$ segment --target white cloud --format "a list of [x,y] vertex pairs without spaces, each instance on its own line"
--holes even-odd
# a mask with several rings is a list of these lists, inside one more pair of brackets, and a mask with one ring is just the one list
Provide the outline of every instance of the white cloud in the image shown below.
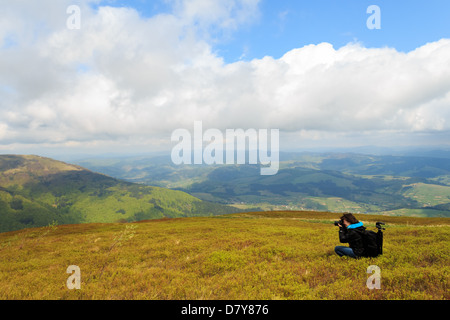
[[[205,128],[276,128],[302,138],[311,138],[371,134],[450,131],[450,46],[450,40],[446,39],[428,44],[409,53],[402,53],[390,48],[368,49],[354,42],[337,50],[327,43],[307,46],[289,51],[278,60],[271,57],[227,64],[214,53],[207,33],[220,29],[232,31],[257,16],[258,1],[246,0],[209,1],[205,0],[181,1],[173,0],[174,14],[163,14],[143,19],[134,9],[102,7],[97,11],[90,9],[87,2],[82,4],[82,23],[80,31],[65,29],[66,7],[71,3],[64,1],[54,8],[49,2],[39,6],[19,1],[8,9],[9,14],[0,24],[9,27],[0,32],[0,43],[12,35],[18,45],[0,48],[0,145],[15,143],[58,144],[110,142],[123,139],[154,140],[164,137],[170,145],[170,133],[177,128],[191,128],[195,120],[202,120]],[[30,28],[43,23],[48,14],[49,19],[34,37]]]

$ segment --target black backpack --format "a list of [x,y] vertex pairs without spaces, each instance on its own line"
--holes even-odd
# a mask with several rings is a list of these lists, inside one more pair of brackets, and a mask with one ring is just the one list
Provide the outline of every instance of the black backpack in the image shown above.
[[382,231],[378,228],[378,232],[376,232],[369,230],[361,230],[359,231],[362,237],[364,246],[364,257],[376,257],[382,254],[383,239],[383,235]]
[[363,233],[364,252],[364,256],[369,257],[376,257],[380,254],[379,250],[377,233],[373,231],[369,230],[364,230]]

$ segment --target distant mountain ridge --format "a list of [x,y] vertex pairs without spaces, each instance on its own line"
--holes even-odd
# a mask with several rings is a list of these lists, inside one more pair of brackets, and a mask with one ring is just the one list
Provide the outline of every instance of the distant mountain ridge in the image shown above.
[[155,187],[145,186],[119,180],[78,166],[47,158],[31,155],[0,155],[0,232],[16,230],[25,228],[46,226],[53,223],[62,224],[71,224],[100,222],[104,223],[126,221],[138,221],[147,219],[198,216],[208,216],[220,214],[238,212],[236,208],[203,201],[184,192]]
[[280,154],[280,170],[276,176],[261,176],[256,167],[248,165],[177,166],[170,162],[170,157],[161,156],[152,158],[138,157],[101,159],[97,158],[78,161],[79,165],[128,181],[181,190],[201,199],[226,204],[232,204],[244,209],[257,207],[261,210],[311,210],[341,212],[389,214],[396,215],[427,216],[450,217],[450,161],[444,158],[419,156],[379,155],[351,153],[339,153],[285,152]]
[[14,185],[19,185],[25,182],[34,182],[38,181],[40,177],[48,176],[54,174],[70,171],[79,171],[88,170],[76,165],[73,165],[43,157],[31,155],[23,155],[19,156],[15,155],[0,155],[0,185],[4,187]]

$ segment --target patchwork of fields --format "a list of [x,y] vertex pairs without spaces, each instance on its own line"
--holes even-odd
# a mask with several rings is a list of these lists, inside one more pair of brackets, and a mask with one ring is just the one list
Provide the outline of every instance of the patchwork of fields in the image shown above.
[[281,153],[279,173],[273,176],[261,176],[259,166],[219,166],[177,166],[170,162],[170,157],[99,159],[87,159],[77,162],[82,166],[124,180],[155,186],[178,189],[203,200],[232,205],[243,210],[259,211],[276,210],[305,210],[380,214],[385,213],[392,215],[410,215],[422,217],[450,217],[450,162],[445,158],[433,158],[409,156],[381,156],[347,153]]

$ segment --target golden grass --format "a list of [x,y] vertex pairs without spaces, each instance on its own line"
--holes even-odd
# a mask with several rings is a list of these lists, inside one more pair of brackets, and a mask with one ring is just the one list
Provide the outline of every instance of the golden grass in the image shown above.
[[[359,215],[359,219],[373,227],[375,221],[386,220],[384,255],[378,258],[360,259],[339,258],[334,252],[334,246],[339,245],[337,230],[330,222],[339,218],[340,214],[303,212],[264,212],[239,214],[206,218],[191,218],[151,221],[132,224],[96,224],[53,226],[0,234],[0,299],[142,299],[163,300],[170,299],[185,300],[311,299],[448,299],[450,221],[446,219],[387,217]],[[69,265],[78,265],[81,270],[81,290],[69,290],[66,286],[67,275],[66,270]],[[370,290],[366,287],[367,269],[371,264],[381,267],[381,290]]]

